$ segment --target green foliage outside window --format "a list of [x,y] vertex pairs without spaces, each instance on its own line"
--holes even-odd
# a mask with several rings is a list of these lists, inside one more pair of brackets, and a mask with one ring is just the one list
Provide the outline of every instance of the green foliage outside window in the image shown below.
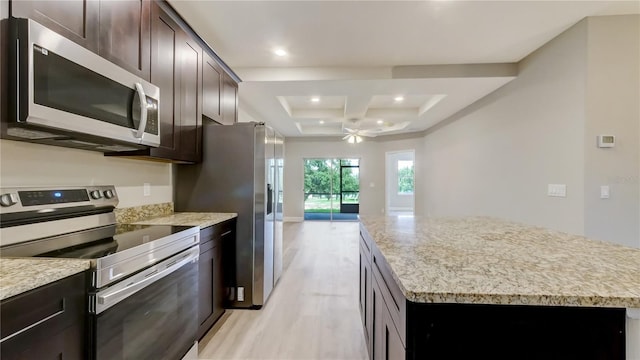
[[[322,193],[329,197],[331,193],[337,193],[341,190],[340,183],[340,160],[336,159],[308,159],[304,161],[304,186],[305,200],[307,200],[310,193]],[[342,191],[359,191],[359,168],[344,168],[342,175]],[[349,159],[350,162],[357,164],[358,159]],[[342,159],[344,165],[346,159]]]
[[413,161],[406,161],[402,160],[398,162],[398,194],[414,194],[414,170]]

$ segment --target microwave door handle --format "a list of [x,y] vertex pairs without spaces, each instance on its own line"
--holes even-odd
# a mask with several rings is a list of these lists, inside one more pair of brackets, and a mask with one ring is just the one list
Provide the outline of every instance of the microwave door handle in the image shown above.
[[147,121],[147,109],[146,96],[143,89],[142,85],[139,83],[135,83],[136,93],[137,91],[140,104],[140,121],[137,129],[136,130],[135,137],[141,139],[144,133],[146,127]]

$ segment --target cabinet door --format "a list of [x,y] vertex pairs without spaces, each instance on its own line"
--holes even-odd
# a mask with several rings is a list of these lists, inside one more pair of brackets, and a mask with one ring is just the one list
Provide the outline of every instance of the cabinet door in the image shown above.
[[213,292],[212,305],[212,314],[211,314],[215,322],[224,312],[225,294],[223,258],[222,244],[214,247],[213,250],[212,273],[212,288]]
[[224,125],[231,125],[237,122],[238,90],[238,85],[230,76],[225,73],[223,77],[223,90],[222,119],[221,123]]
[[150,80],[150,29],[151,3],[147,0],[101,0],[100,4],[99,21],[99,55],[109,60],[146,80]]
[[60,332],[50,334],[38,340],[34,341],[23,338],[21,342],[16,341],[12,339],[2,345],[2,360],[21,359],[55,360],[64,359],[75,359],[80,360],[85,358],[82,338],[87,334],[84,330],[83,324],[77,324]]
[[81,0],[47,1],[15,0],[11,2],[11,12],[13,17],[25,18],[29,18],[73,41],[81,45],[86,48],[97,52],[98,45],[99,4],[98,0]]
[[176,106],[175,99],[179,95],[180,89],[179,77],[180,73],[179,45],[183,34],[179,26],[154,2],[152,8],[151,57],[151,82],[160,88],[160,146],[151,150],[151,155],[170,159],[177,156],[180,144],[179,132],[180,128],[180,106]]
[[202,75],[203,79],[203,93],[202,97],[203,107],[202,111],[203,115],[210,119],[220,123],[222,122],[221,102],[223,77],[223,71],[219,64],[207,53],[203,51],[203,71]]
[[375,360],[401,360],[406,358],[405,350],[397,330],[394,325],[389,312],[382,296],[381,290],[378,284],[374,277],[372,282],[373,302],[373,354],[369,356]]
[[[200,253],[199,260],[199,288],[198,292],[199,306],[199,325],[200,327],[204,326],[213,313],[213,280],[212,275],[214,271],[215,267],[214,263],[215,259],[215,248],[210,248],[207,250]],[[203,332],[197,337],[201,337],[207,329],[202,329],[198,332]]]
[[84,359],[85,345],[85,319],[86,315],[85,273],[80,273],[5,300],[0,305],[0,335],[2,342],[0,349],[0,359]]
[[185,32],[182,37],[180,60],[181,74],[180,85],[180,150],[179,160],[194,162],[199,162],[201,157],[202,115],[202,89],[201,76],[202,50],[195,41],[188,37]]
[[372,285],[372,301],[373,299],[372,307],[373,311],[372,324],[372,341],[370,358],[376,360],[384,359],[382,345],[384,330],[384,317],[383,313],[387,311],[378,285],[374,278]]

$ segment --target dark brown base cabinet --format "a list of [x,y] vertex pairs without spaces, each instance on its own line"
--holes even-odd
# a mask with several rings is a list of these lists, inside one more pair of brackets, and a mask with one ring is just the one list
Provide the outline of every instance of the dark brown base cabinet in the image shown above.
[[80,273],[2,301],[0,308],[0,356],[3,360],[16,359],[85,359],[85,326],[86,316],[85,273]]
[[360,305],[365,338],[370,359],[396,360],[401,359],[549,359],[601,360],[625,359],[625,309],[607,308],[536,306],[510,305],[416,303],[407,300],[391,275],[391,270],[382,255],[366,232],[362,230],[360,242]]
[[232,254],[227,251],[235,246],[236,226],[236,220],[232,219],[201,230],[200,241],[199,276],[199,320],[198,339],[202,338],[213,325],[224,313],[226,304],[228,279],[232,275],[227,269],[234,265]]

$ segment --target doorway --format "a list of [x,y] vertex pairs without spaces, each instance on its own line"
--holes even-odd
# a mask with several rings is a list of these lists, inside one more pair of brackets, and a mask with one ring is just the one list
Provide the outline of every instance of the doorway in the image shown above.
[[415,165],[415,150],[405,150],[405,151],[386,152],[386,213],[389,215],[413,215],[415,208],[415,173],[414,169]]
[[357,221],[357,216],[359,212],[359,191],[360,187],[359,168],[359,159],[315,158],[311,159],[304,159],[304,220]]

